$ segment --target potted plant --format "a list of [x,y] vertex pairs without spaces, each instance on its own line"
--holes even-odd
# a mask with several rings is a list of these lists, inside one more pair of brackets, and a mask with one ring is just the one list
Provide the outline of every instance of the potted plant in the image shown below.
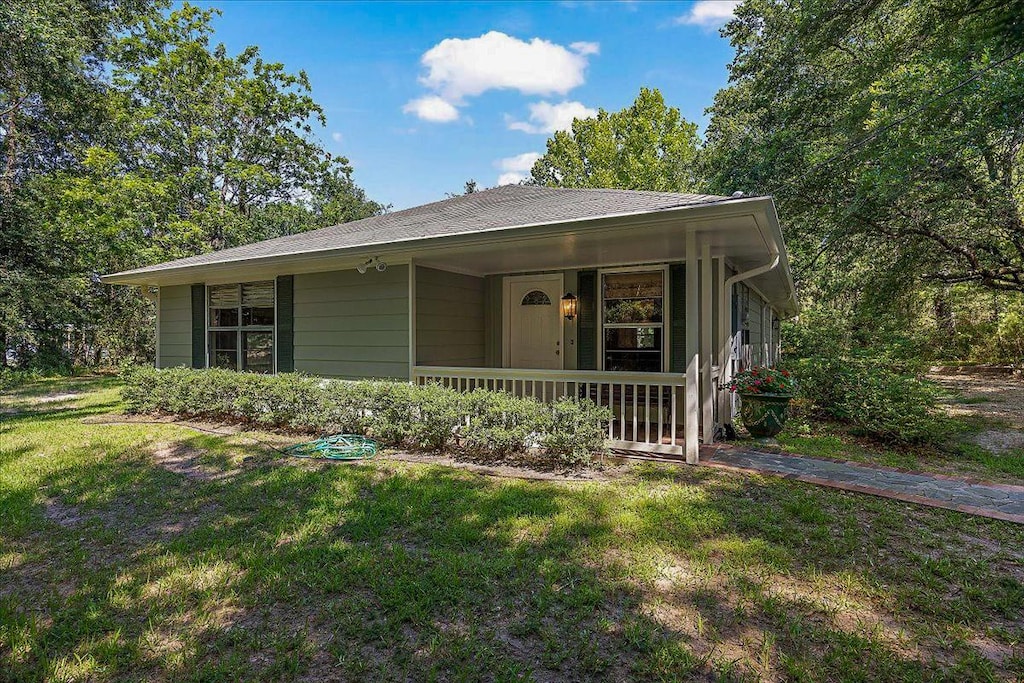
[[743,424],[752,436],[759,438],[767,438],[774,437],[782,431],[788,416],[789,404],[796,391],[796,383],[790,372],[765,366],[757,366],[736,374],[726,386],[730,391],[739,394],[741,401],[740,416]]

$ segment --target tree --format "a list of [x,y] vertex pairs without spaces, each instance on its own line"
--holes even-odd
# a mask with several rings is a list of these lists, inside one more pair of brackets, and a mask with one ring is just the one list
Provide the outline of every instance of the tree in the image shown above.
[[76,150],[93,140],[105,121],[105,81],[102,66],[115,34],[151,9],[151,3],[141,0],[9,0],[0,4],[0,138],[0,366],[6,365],[8,348],[20,348],[54,359],[59,355],[57,336],[76,316],[75,301],[82,284],[66,277],[77,269],[74,249],[60,242],[56,226],[46,222],[38,211],[39,189],[33,182],[41,174],[60,172],[77,166]]
[[735,190],[775,194],[787,224],[797,270],[812,287],[835,293],[836,288],[859,289],[870,280],[875,293],[881,280],[904,290],[922,281],[943,284],[972,282],[991,289],[1024,291],[1024,196],[1021,192],[1024,132],[1024,59],[1019,32],[1024,4],[958,0],[842,2],[827,0],[792,3],[773,0],[746,0],[723,31],[737,51],[730,68],[730,85],[716,95],[701,165],[709,191],[723,193]]
[[276,204],[290,204],[311,214],[307,219],[284,225],[281,234],[379,213],[384,207],[369,201],[351,179],[352,169],[345,158],[332,156],[312,136],[312,123],[326,124],[322,108],[314,101],[306,73],[289,74],[282,64],[264,62],[257,47],[249,46],[236,56],[229,56],[223,45],[210,46],[212,11],[185,4],[167,17],[149,17],[117,43],[112,80],[115,95],[112,101],[115,123],[111,138],[123,163],[122,172],[154,179],[176,178],[177,214],[189,224],[174,227],[179,232],[188,232],[195,238],[189,247],[194,251],[218,249],[272,236],[275,232],[265,219],[254,231],[253,217]]
[[[370,200],[354,182],[348,160],[330,155],[312,135],[314,122],[324,123],[323,111],[311,96],[307,75],[288,73],[281,64],[264,62],[255,46],[230,57],[222,45],[210,46],[212,12],[185,4],[170,14],[136,12],[131,23],[115,23],[100,0],[75,0],[83,8],[99,8],[91,20],[110,24],[93,42],[62,38],[61,30],[80,28],[64,12],[64,6],[43,0],[39,16],[25,3],[21,10],[37,24],[15,28],[30,36],[48,21],[56,37],[52,55],[23,60],[32,65],[59,61],[74,53],[82,64],[67,73],[90,97],[57,92],[49,101],[41,95],[18,101],[19,125],[38,109],[37,129],[49,134],[67,127],[71,135],[40,135],[30,150],[23,141],[28,126],[0,126],[2,132],[18,131],[18,171],[6,177],[11,201],[4,201],[3,276],[0,280],[0,350],[17,347],[25,358],[42,353],[61,363],[60,339],[71,329],[94,353],[76,361],[94,362],[102,349],[119,358],[152,355],[152,306],[138,290],[102,285],[97,275],[379,214],[386,208]],[[29,76],[46,71],[42,66],[18,67]],[[26,108],[25,102],[56,102],[48,107]],[[40,46],[26,37],[29,55]],[[0,18],[11,24],[2,6]]]
[[445,195],[448,198],[452,198],[472,194],[478,191],[477,188],[478,185],[476,179],[469,179],[464,184],[463,192],[446,192]]
[[547,151],[531,168],[532,183],[556,187],[587,188],[612,188],[677,192],[692,192],[696,184],[695,165],[698,143],[697,126],[683,118],[678,109],[667,107],[660,91],[643,88],[631,107],[612,113],[600,109],[596,117],[574,120],[571,132],[558,131],[547,142]]

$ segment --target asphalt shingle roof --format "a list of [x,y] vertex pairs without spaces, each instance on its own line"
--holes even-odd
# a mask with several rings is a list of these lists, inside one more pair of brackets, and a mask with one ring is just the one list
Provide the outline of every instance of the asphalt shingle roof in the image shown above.
[[598,218],[607,215],[649,212],[726,201],[731,198],[721,196],[608,189],[572,189],[508,185],[326,228],[190,257],[129,271],[123,274],[148,273],[194,266],[318,251],[383,245],[398,241],[466,234],[519,226]]

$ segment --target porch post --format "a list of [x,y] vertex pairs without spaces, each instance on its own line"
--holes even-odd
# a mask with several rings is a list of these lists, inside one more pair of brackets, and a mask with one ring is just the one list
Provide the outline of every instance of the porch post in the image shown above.
[[686,235],[686,352],[686,379],[684,397],[684,415],[685,456],[688,464],[697,464],[699,460],[699,363],[699,287],[697,241],[695,232],[689,230]]
[[732,360],[731,353],[733,331],[732,326],[732,311],[731,306],[732,286],[726,286],[727,280],[727,268],[724,258],[720,260],[719,287],[719,333],[718,344],[719,384],[721,388],[718,395],[718,402],[719,420],[722,425],[732,425],[732,404],[730,392],[723,387],[732,379]]
[[702,443],[711,444],[714,440],[714,393],[712,383],[713,341],[712,288],[712,272],[711,247],[709,242],[705,240],[701,248],[701,278],[700,353],[701,369],[700,392],[702,408]]
[[409,351],[409,379],[412,384],[416,382],[414,372],[417,361],[416,352],[416,268],[414,259],[410,259],[408,267],[408,317],[409,333],[408,337]]

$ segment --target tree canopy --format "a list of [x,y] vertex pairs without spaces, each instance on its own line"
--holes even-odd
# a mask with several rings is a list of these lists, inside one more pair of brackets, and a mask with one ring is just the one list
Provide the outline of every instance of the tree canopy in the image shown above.
[[715,96],[701,168],[710,192],[739,190],[776,195],[803,275],[860,272],[873,280],[919,278],[940,283],[974,282],[989,288],[1024,291],[1024,196],[1021,192],[1024,128],[1024,57],[1004,5],[956,0],[876,0],[866,3],[838,3],[828,0],[791,3],[772,0],[746,0],[723,31],[737,51],[730,68],[730,85]]
[[546,152],[531,168],[531,182],[542,185],[578,188],[610,188],[680,192],[690,192],[696,187],[695,166],[698,145],[697,126],[683,118],[677,108],[667,106],[660,91],[644,88],[631,106],[618,112],[610,112],[600,109],[595,117],[573,120],[572,131],[558,131],[547,142]]
[[0,8],[0,30],[15,48],[0,55],[0,141],[2,148],[3,283],[0,292],[0,347],[18,349],[21,356],[58,356],[69,329],[80,331],[85,345],[121,356],[144,356],[151,347],[151,305],[135,290],[100,285],[99,274],[362,218],[385,210],[354,183],[348,159],[331,155],[314,136],[314,125],[326,122],[304,72],[291,73],[281,64],[265,61],[255,46],[230,56],[224,46],[211,44],[213,11],[186,5],[167,13],[154,4],[89,1],[28,3],[18,0]]

